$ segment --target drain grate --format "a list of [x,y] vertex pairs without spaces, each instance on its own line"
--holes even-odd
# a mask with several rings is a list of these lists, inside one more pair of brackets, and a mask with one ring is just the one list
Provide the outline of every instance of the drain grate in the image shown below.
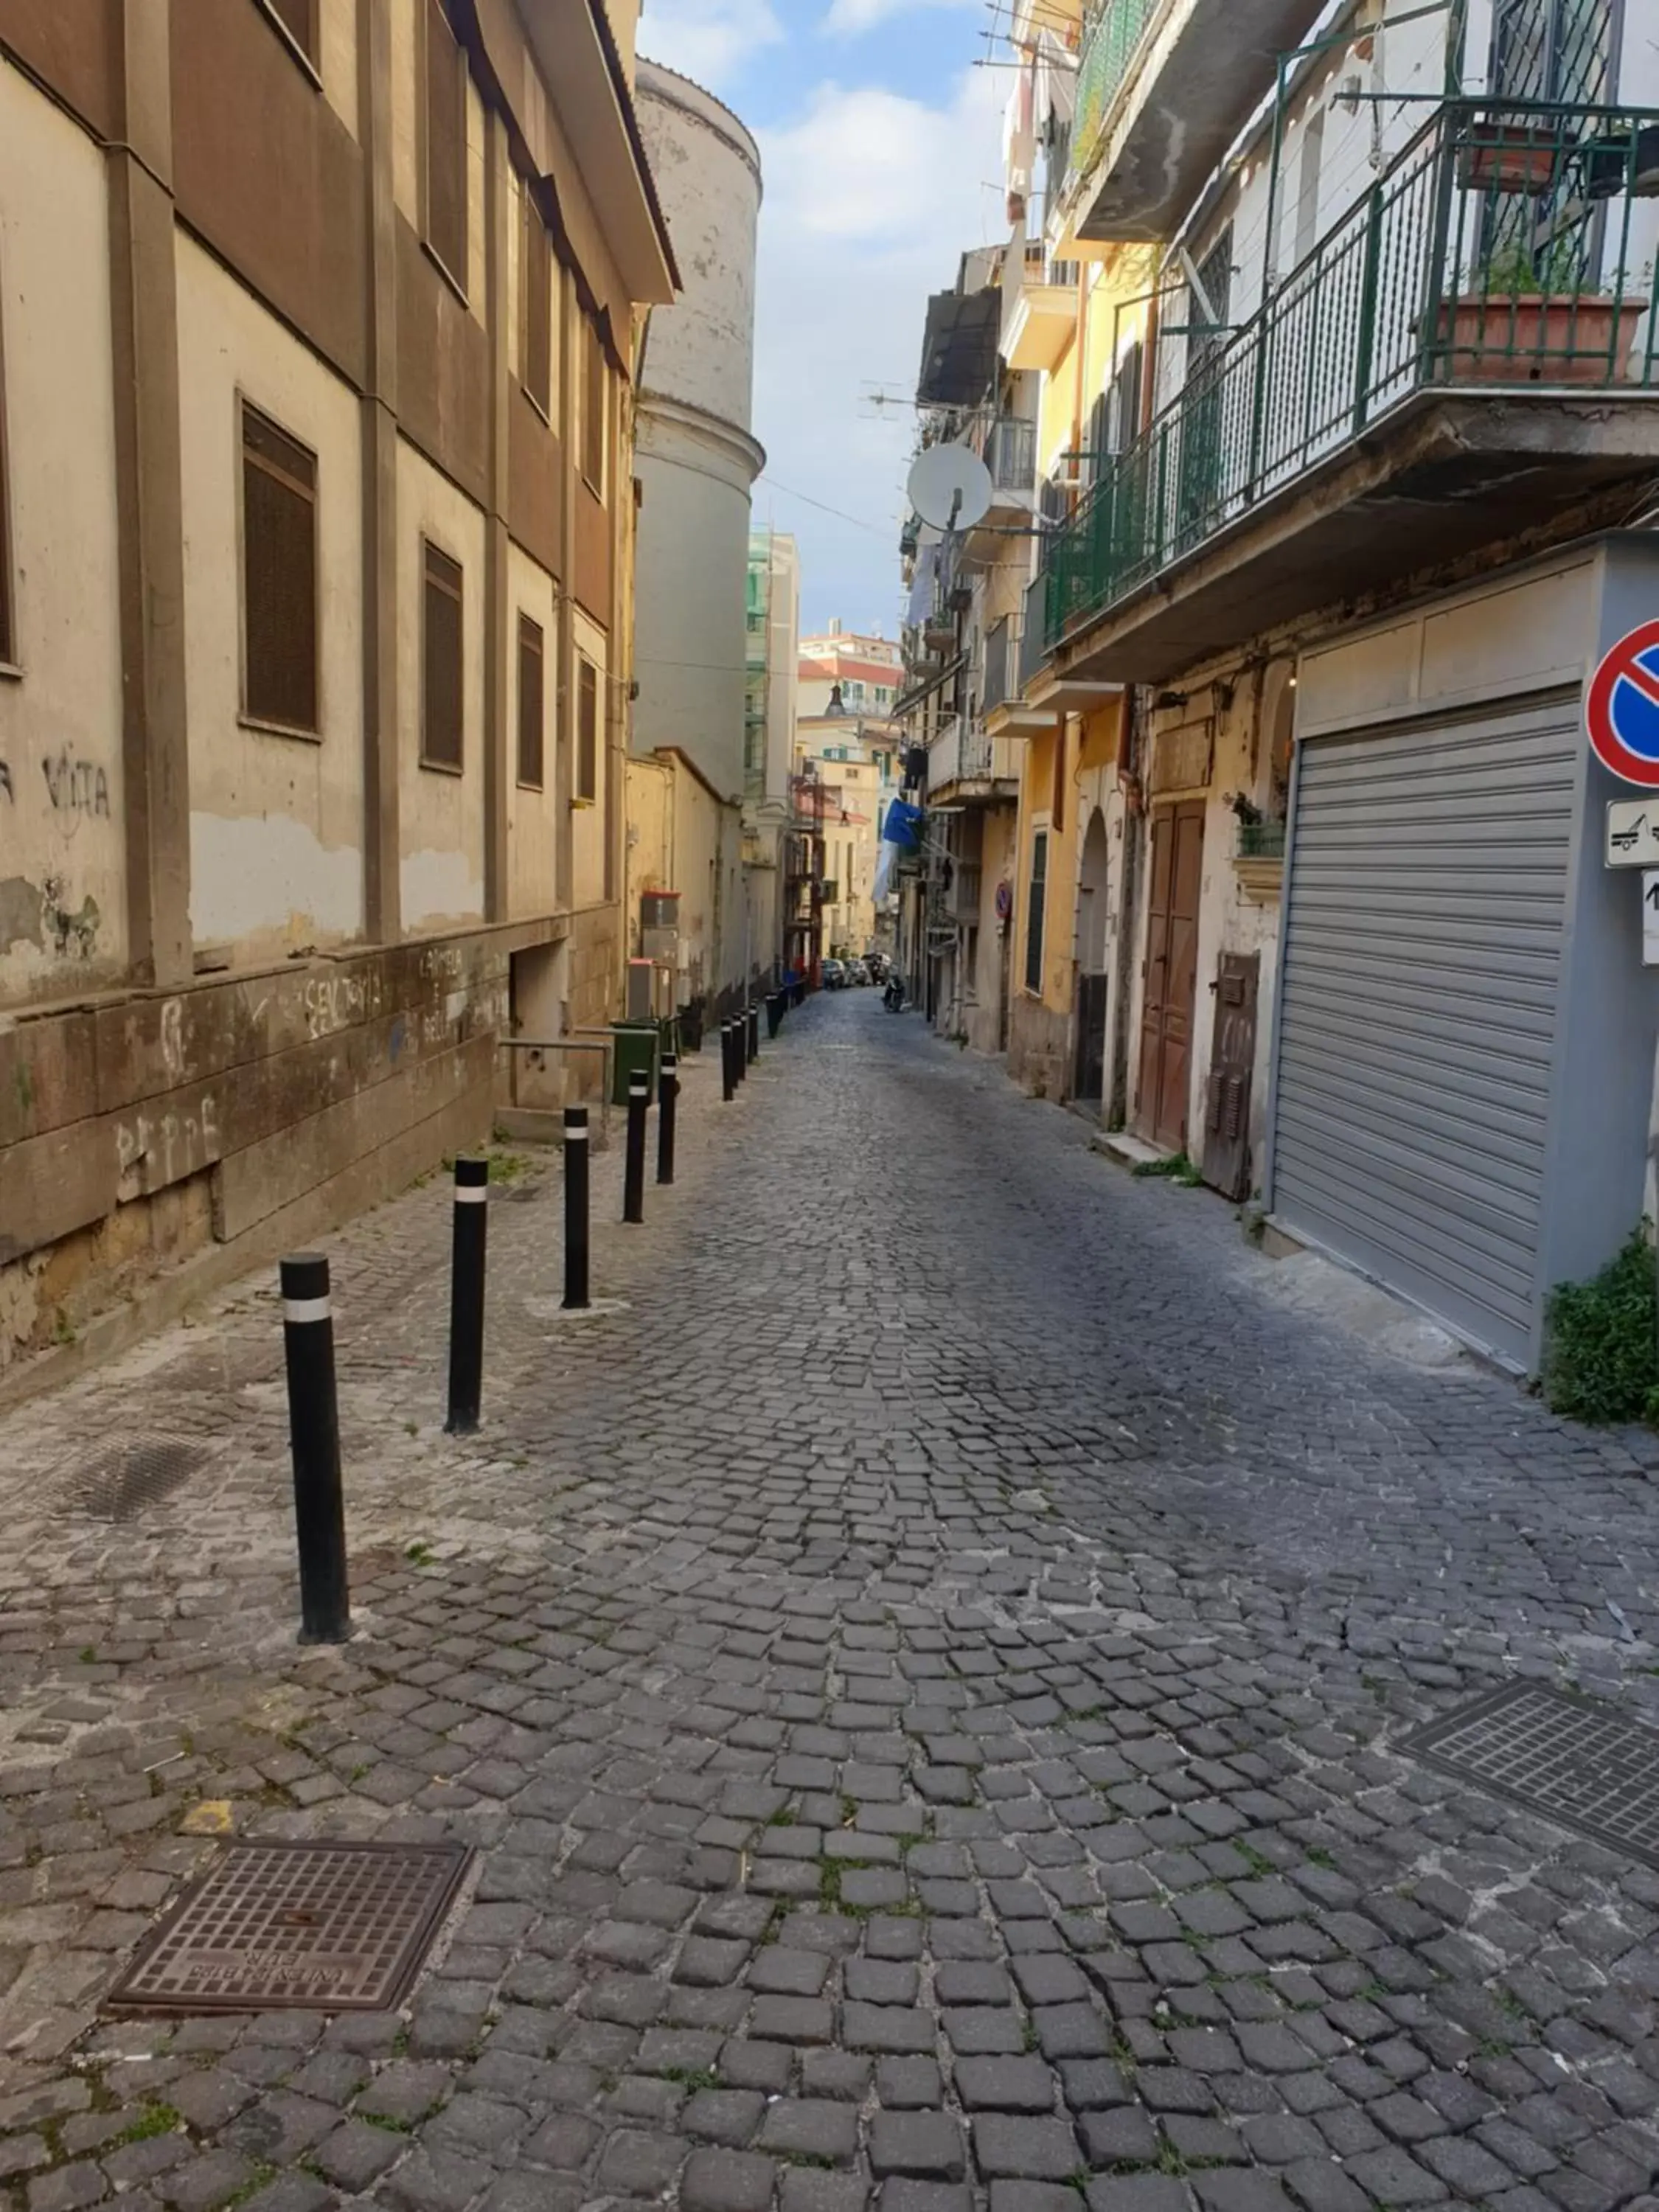
[[81,1511],[97,1518],[121,1523],[161,1504],[217,1455],[221,1446],[173,1437],[152,1436],[123,1443],[101,1453],[78,1474],[72,1486],[72,1502]]
[[1526,1683],[1501,1689],[1431,1723],[1403,1740],[1399,1748],[1426,1764],[1659,1869],[1659,1731],[1632,1721],[1605,1704]]
[[106,2001],[112,2011],[191,2014],[305,2007],[327,2010],[393,2008],[401,2002],[464,1875],[471,1853],[464,1844],[409,1845],[330,1842],[233,1844],[153,1934]]

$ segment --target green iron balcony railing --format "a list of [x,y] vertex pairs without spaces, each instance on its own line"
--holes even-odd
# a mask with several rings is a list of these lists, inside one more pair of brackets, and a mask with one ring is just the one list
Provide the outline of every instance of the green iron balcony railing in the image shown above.
[[1049,651],[1075,626],[1117,604],[1419,393],[1434,389],[1633,392],[1658,391],[1659,113],[1459,99],[1445,101],[1385,172],[1246,323],[1206,359],[1136,441],[1116,457],[1048,547],[1042,576],[1043,643]]
[[1153,16],[1164,4],[1164,0],[1103,0],[1086,20],[1079,67],[1075,113],[1070,140],[1070,160],[1075,173],[1085,174],[1099,149],[1112,103]]

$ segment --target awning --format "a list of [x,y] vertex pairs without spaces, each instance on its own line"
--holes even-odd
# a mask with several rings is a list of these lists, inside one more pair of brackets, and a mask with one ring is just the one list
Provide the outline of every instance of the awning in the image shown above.
[[922,404],[961,407],[975,406],[990,392],[997,375],[1003,297],[1000,288],[989,287],[966,295],[954,290],[934,295],[929,299],[916,397]]

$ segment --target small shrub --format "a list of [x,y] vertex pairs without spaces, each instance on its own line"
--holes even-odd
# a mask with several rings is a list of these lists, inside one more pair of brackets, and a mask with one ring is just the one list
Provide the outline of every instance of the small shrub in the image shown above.
[[1589,1423],[1607,1424],[1652,1419],[1659,1407],[1659,1306],[1656,1300],[1655,1253],[1644,1227],[1635,1230],[1620,1252],[1596,1276],[1588,1281],[1561,1284],[1547,1300],[1545,1350],[1540,1387],[1552,1412]]
[[1188,1188],[1197,1187],[1202,1182],[1201,1171],[1183,1151],[1172,1156],[1135,1164],[1130,1171],[1136,1177],[1167,1179]]

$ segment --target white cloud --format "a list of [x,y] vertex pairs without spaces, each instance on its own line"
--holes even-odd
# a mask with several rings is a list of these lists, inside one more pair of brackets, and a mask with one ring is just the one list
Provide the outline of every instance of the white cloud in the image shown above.
[[757,485],[755,515],[800,538],[807,620],[815,626],[833,612],[858,625],[884,621],[891,635],[900,593],[896,545],[903,480],[915,438],[915,415],[907,405],[870,420],[866,386],[874,383],[913,396],[927,295],[952,284],[962,251],[1006,235],[1000,193],[981,184],[1000,170],[1000,95],[991,71],[967,70],[938,108],[879,88],[820,84],[794,124],[760,133],[765,183],[757,295],[756,429],[769,450],[769,477],[878,527],[879,537]]
[[760,49],[779,43],[784,37],[783,27],[769,0],[654,0],[641,26],[641,49],[653,59],[719,94]]
[[862,35],[896,15],[920,8],[978,9],[982,0],[833,0],[819,27],[825,34]]

